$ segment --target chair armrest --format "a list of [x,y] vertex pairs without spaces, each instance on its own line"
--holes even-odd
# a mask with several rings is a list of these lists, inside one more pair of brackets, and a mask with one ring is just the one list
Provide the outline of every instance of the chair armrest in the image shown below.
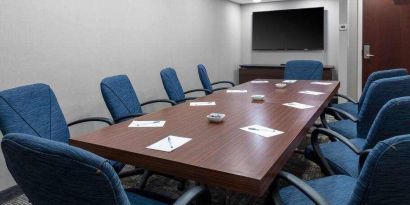
[[193,187],[187,191],[174,202],[173,205],[188,205],[199,197],[202,196],[207,195],[209,194],[207,189],[203,186],[197,186]]
[[326,114],[326,108],[324,112],[322,112],[321,116],[320,114],[320,119],[322,124],[324,128],[329,129],[329,125],[326,117],[327,112]]
[[232,85],[233,88],[235,85],[233,82],[229,81],[220,81],[212,83],[212,85],[223,84],[228,84]]
[[358,104],[358,102],[351,98],[345,95],[341,94],[335,94],[335,97],[339,97],[345,99],[350,102],[355,103],[353,104]]
[[176,105],[176,102],[172,101],[173,100],[163,99],[156,99],[158,100],[153,100],[142,103],[141,102],[141,106],[144,106],[149,104],[158,103],[168,103],[172,105],[172,106]]
[[222,87],[214,89],[213,88],[212,92],[217,91],[229,89],[229,87]]
[[198,98],[196,97],[187,97],[183,100],[185,101],[190,100],[194,100]]
[[354,122],[358,122],[358,119],[349,113],[343,110],[333,107],[327,107],[325,110],[325,112],[329,112],[329,111],[337,113],[343,117],[350,120]]
[[362,151],[362,150],[352,143],[349,139],[334,131],[329,129],[320,128],[316,128],[312,133],[312,142],[318,142],[318,138],[319,134],[321,134],[329,137],[334,138],[341,142],[350,148],[355,154],[360,155],[360,154]]
[[355,154],[360,155],[361,151],[361,149],[356,146],[352,143],[351,144],[350,140],[336,132],[329,129],[321,128],[317,128],[312,132],[311,137],[311,142],[313,149],[319,160],[321,168],[322,167],[323,168],[326,175],[334,175],[335,173],[328,163],[323,154],[320,147],[319,137],[319,133],[320,134],[330,137],[329,138],[337,139],[344,144],[354,152]]
[[372,150],[371,149],[367,149],[367,150],[362,151],[359,158],[359,174],[368,156]]
[[194,100],[198,98],[196,97],[188,97],[183,100]]
[[184,103],[184,102],[197,99],[199,97],[187,97],[182,100],[178,101],[176,101],[177,104]]
[[99,117],[89,117],[91,118],[86,118],[74,121],[70,123],[68,123],[68,127],[82,123],[89,122],[103,122],[109,125],[113,125],[114,123],[113,121],[107,118]]
[[340,109],[332,107],[327,107],[324,112],[320,115],[320,119],[322,123],[322,124],[325,128],[329,129],[329,125],[326,118],[326,114],[336,115],[337,116],[341,118],[343,117],[346,119],[348,119],[354,122],[357,122],[358,120],[358,119],[349,113],[346,112]]
[[[330,205],[325,198],[324,198],[315,190],[306,183],[297,177],[287,172],[281,171],[280,171],[277,176],[278,177],[285,180],[289,182],[299,190],[303,193],[316,204],[319,205]],[[280,196],[278,186],[278,181],[279,180],[275,181],[275,189],[273,195],[274,200],[274,204],[279,205],[283,204],[283,203]]]
[[116,120],[115,123],[118,123],[126,121],[130,119],[140,117],[147,114],[148,113],[137,113],[139,114],[134,114],[125,116]]
[[190,90],[183,93],[186,94],[196,92],[205,92],[205,94],[213,93],[212,92],[212,91],[205,89],[192,89],[194,90]]

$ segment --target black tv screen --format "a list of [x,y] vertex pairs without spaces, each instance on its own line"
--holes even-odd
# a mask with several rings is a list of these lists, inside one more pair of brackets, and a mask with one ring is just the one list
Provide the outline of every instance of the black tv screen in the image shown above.
[[320,8],[297,9],[291,10],[284,10],[260,12],[253,12],[253,50],[324,50],[324,7]]

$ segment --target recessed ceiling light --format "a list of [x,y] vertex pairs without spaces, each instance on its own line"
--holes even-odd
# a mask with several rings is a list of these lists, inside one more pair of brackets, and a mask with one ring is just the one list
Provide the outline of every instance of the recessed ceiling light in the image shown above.
[[262,1],[260,0],[253,0],[254,3],[260,3]]

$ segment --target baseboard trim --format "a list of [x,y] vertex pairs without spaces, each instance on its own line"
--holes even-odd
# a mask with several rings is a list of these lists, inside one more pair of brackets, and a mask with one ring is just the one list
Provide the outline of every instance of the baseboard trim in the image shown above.
[[6,203],[7,202],[23,194],[22,190],[16,185],[2,191],[0,191],[0,204]]

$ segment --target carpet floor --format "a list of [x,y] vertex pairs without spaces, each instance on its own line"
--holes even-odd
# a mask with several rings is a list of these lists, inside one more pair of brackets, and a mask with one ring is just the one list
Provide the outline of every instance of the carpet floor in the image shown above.
[[[295,153],[285,166],[284,170],[294,174],[299,177],[305,180],[308,180],[316,178],[323,177],[323,174],[320,169],[316,164],[311,161],[306,159],[302,154],[297,154]],[[177,190],[177,182],[166,178],[161,176],[155,175],[149,178],[147,185],[145,189],[149,191],[160,193],[169,197],[176,198],[182,193]],[[232,193],[231,198],[231,204],[236,205],[262,205],[264,201],[264,198],[257,198],[246,195],[239,193]],[[217,187],[210,187],[210,191],[212,196],[212,205],[218,205],[223,204],[225,194],[225,190]],[[22,195],[4,204],[5,205],[26,205],[30,204],[26,196]],[[125,188],[129,188],[136,185],[139,181],[139,177],[129,177],[122,180],[123,184]],[[310,142],[310,136],[308,135],[304,140],[299,147],[302,151]]]

